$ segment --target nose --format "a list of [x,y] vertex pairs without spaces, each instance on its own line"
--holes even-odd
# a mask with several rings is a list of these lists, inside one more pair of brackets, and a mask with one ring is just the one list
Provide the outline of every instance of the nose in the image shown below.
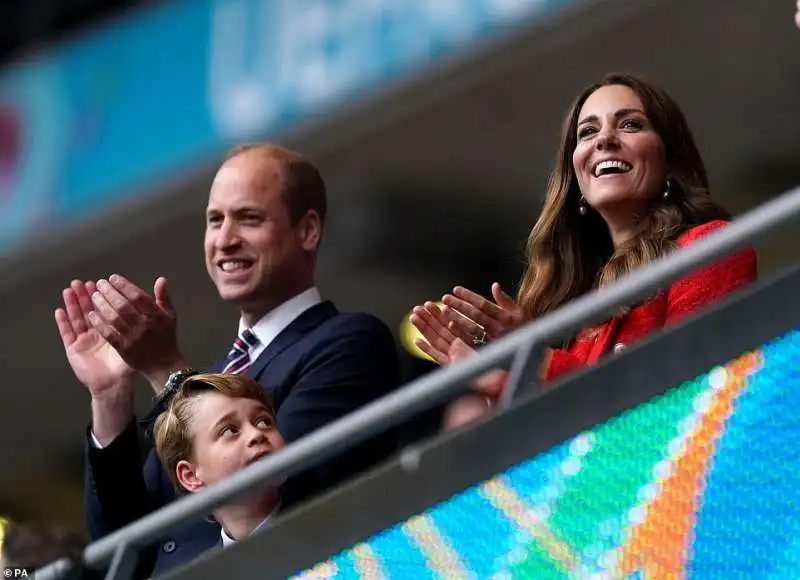
[[616,132],[613,129],[605,128],[599,132],[595,141],[598,150],[605,150],[617,148],[619,144]]
[[239,236],[237,227],[234,221],[227,218],[223,220],[217,233],[215,246],[220,250],[228,250],[236,247],[241,241]]
[[261,445],[267,444],[269,440],[265,431],[256,427],[252,425],[248,427],[249,430],[247,434],[247,443],[248,447],[263,446]]

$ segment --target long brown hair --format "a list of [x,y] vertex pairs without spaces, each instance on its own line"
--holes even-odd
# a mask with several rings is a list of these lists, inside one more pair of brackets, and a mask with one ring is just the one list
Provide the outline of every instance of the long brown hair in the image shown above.
[[[518,293],[518,303],[529,318],[541,315],[594,288],[601,287],[660,257],[675,247],[676,238],[687,228],[717,219],[730,219],[729,213],[711,198],[705,166],[685,117],[675,101],[661,88],[633,75],[622,73],[608,74],[600,83],[587,87],[573,103],[564,121],[556,163],[549,178],[545,203],[540,216],[530,233],[527,243],[527,265]],[[591,211],[581,217],[579,209],[581,195],[572,161],[572,155],[577,145],[577,126],[579,113],[587,98],[598,89],[610,85],[624,85],[634,91],[643,103],[647,116],[663,142],[671,186],[669,199],[655,198],[647,213],[640,217],[638,233],[615,250],[607,226],[598,213]]]

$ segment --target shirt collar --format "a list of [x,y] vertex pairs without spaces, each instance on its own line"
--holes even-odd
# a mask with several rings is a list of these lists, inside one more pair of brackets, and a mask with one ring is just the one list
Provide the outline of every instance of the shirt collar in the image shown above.
[[[299,316],[307,310],[322,302],[321,295],[316,287],[312,287],[274,308],[258,321],[250,330],[259,340],[259,350],[265,348],[287,327]],[[239,320],[239,336],[246,327],[242,319]]]
[[[236,542],[236,540],[230,536],[228,534],[225,529],[221,525],[221,538],[223,547],[226,547]],[[250,532],[250,535],[257,533],[260,529],[266,526],[271,518],[275,510],[263,520],[263,521]]]

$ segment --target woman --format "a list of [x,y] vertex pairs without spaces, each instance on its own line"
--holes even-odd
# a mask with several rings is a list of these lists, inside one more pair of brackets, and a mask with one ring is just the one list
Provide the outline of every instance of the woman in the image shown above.
[[[662,89],[629,74],[612,74],[583,91],[571,107],[564,124],[556,164],[549,181],[544,208],[529,236],[527,247],[527,267],[515,302],[495,283],[492,288],[494,302],[459,286],[443,297],[443,309],[430,302],[415,308],[410,319],[424,337],[417,346],[442,365],[474,353],[468,343],[476,345],[499,337],[589,291],[604,286],[676,248],[682,247],[726,225],[730,214],[711,198],[705,166],[682,111]],[[546,382],[593,363],[609,352],[619,352],[628,344],[687,315],[757,278],[756,252],[747,250],[683,278],[644,303],[636,304],[598,327],[584,329],[564,349],[550,349],[543,362],[542,377]],[[451,427],[486,412],[502,391],[506,373],[494,372],[479,381],[476,394],[463,397],[451,406],[445,422]]]

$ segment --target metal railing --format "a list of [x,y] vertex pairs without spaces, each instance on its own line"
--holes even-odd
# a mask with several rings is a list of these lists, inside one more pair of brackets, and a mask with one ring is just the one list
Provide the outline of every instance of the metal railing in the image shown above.
[[[455,365],[441,368],[285,447],[280,453],[274,454],[200,493],[183,498],[87,546],[84,552],[84,564],[93,569],[111,564],[107,577],[117,580],[129,578],[133,571],[138,551],[186,523],[199,519],[225,503],[321,463],[330,457],[443,402],[469,388],[469,382],[492,368],[511,366],[511,374],[501,408],[510,405],[523,387],[532,389],[535,370],[539,363],[539,354],[548,344],[566,337],[586,325],[602,321],[630,303],[643,299],[684,275],[755,243],[800,218],[800,186],[736,219],[730,226],[696,242],[689,247],[673,253],[605,288],[585,295],[527,325],[506,337],[484,347],[477,355]],[[65,562],[57,562],[36,572],[39,580],[54,580],[63,576]]]

